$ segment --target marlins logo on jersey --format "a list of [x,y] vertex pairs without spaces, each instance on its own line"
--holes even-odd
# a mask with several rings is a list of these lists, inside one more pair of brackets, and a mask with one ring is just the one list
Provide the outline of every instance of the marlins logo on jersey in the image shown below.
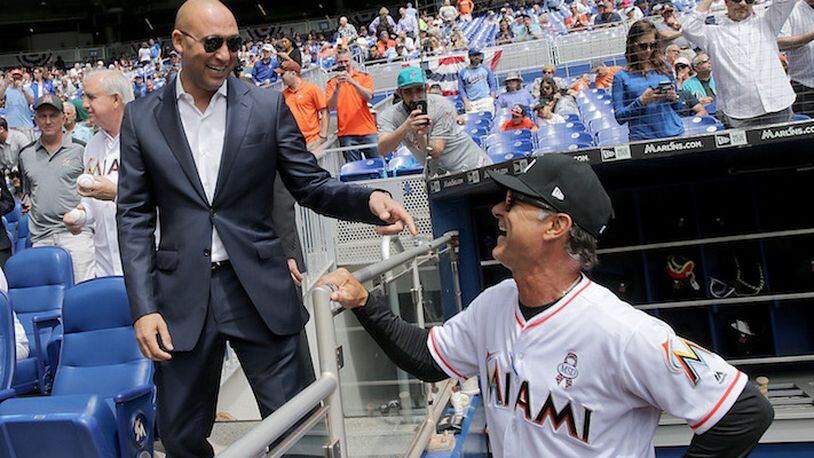
[[[683,372],[687,377],[693,386],[697,385],[701,378],[702,371],[709,372],[710,368],[706,360],[712,353],[691,341],[672,335],[671,334],[662,345],[665,351],[666,362],[669,368],[674,372],[679,373]],[[723,383],[727,377],[725,372],[715,371],[713,375],[719,384]]]

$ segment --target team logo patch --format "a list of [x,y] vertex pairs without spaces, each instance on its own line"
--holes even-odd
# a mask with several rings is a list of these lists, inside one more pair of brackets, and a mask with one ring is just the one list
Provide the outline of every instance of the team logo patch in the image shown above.
[[[669,369],[676,373],[684,373],[692,385],[696,386],[701,379],[701,372],[711,370],[706,358],[712,353],[693,342],[673,335],[668,337],[662,345],[664,349],[667,364]],[[726,377],[726,373],[714,372],[715,379],[721,385]]]
[[574,381],[579,375],[579,371],[577,368],[577,364],[578,358],[576,354],[570,351],[565,357],[563,363],[558,365],[557,370],[558,375],[554,378],[558,386],[559,385],[564,382],[564,388],[568,388],[572,386]]
[[144,446],[145,441],[148,436],[146,426],[147,421],[146,417],[143,413],[139,413],[133,417],[131,425],[131,432],[132,436],[131,438],[137,449]]

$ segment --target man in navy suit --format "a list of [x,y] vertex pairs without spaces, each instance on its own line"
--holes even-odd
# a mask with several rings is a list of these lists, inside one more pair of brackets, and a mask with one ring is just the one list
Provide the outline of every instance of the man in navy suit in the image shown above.
[[[417,233],[410,215],[386,193],[340,183],[318,166],[280,92],[255,87],[230,77],[241,43],[234,15],[217,0],[190,0],[179,8],[172,37],[173,48],[183,56],[183,67],[178,77],[161,91],[127,105],[121,131],[121,165],[118,186],[117,226],[124,274],[138,342],[144,355],[156,362],[159,432],[169,456],[213,456],[208,440],[214,420],[225,341],[229,341],[240,359],[263,416],[267,416],[306,387],[308,368],[299,337],[308,318],[291,277],[271,213],[275,174],[279,175],[297,202],[328,216],[382,225],[381,233],[399,233],[405,226]],[[154,232],[158,221],[161,236],[156,249]]]

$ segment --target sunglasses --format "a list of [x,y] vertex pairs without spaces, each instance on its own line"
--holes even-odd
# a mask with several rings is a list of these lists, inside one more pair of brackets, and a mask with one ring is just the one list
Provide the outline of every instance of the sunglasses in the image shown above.
[[741,3],[741,1],[745,2],[747,5],[751,5],[757,2],[755,1],[757,0],[725,0],[729,3],[737,4]]
[[658,48],[658,42],[654,41],[652,42],[641,42],[637,43],[637,46],[641,49],[654,50]]
[[202,40],[184,31],[178,30],[183,34],[202,44],[206,53],[213,53],[222,47],[225,41],[228,50],[233,53],[239,51],[243,43],[242,36],[238,35],[226,37],[215,35],[206,36]]
[[505,201],[505,211],[509,212],[516,202],[523,202],[537,207],[550,212],[558,212],[554,208],[545,201],[523,194],[507,190]]
[[675,65],[676,70],[681,70],[689,67],[688,65],[679,63]]

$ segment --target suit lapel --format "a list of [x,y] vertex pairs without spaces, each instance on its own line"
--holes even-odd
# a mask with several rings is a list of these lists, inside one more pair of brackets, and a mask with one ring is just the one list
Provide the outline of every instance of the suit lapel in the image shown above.
[[216,186],[213,199],[213,203],[217,201],[219,194],[225,185],[235,159],[241,146],[250,120],[253,103],[250,97],[246,96],[250,88],[244,84],[238,84],[238,80],[232,76],[227,81],[227,117],[224,143]]
[[161,96],[162,100],[155,112],[159,127],[171,151],[176,158],[185,174],[201,198],[206,202],[207,200],[184,130],[180,117],[176,97],[177,77],[171,84],[167,85]]

